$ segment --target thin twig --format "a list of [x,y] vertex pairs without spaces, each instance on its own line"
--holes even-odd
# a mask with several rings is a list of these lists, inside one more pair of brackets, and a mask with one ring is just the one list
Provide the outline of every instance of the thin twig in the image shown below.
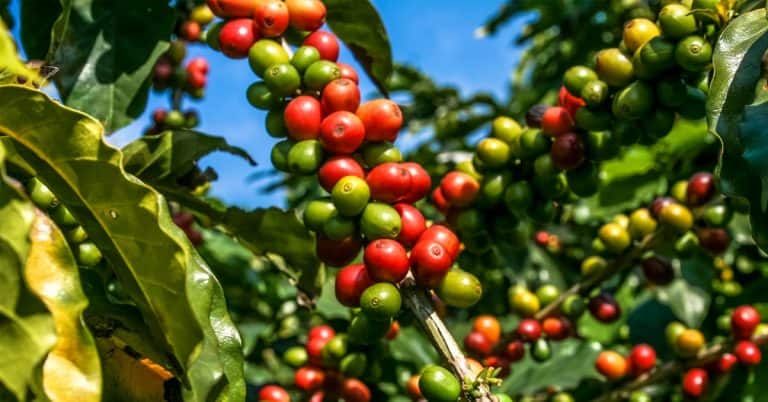
[[[473,383],[475,376],[459,346],[435,310],[425,290],[417,287],[413,276],[409,273],[407,277],[400,283],[400,287],[406,307],[410,309],[439,353],[447,363],[462,384]],[[497,398],[493,396],[487,384],[479,384],[476,390],[480,395],[472,395],[468,392],[464,392],[462,401],[497,402]]]

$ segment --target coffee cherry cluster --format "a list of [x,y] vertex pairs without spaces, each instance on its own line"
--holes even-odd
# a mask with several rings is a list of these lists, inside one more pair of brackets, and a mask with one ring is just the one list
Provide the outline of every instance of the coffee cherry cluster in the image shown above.
[[27,192],[31,201],[39,208],[48,214],[51,219],[56,223],[63,232],[68,243],[76,258],[78,265],[86,267],[93,267],[98,265],[102,260],[102,254],[95,244],[89,241],[88,235],[84,229],[73,216],[68,208],[60,202],[54,193],[36,177],[31,177],[26,185]]

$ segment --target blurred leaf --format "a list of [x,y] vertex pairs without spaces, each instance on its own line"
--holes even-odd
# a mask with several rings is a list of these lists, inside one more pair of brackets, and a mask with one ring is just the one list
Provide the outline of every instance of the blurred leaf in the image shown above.
[[380,16],[369,0],[324,0],[327,10],[327,24],[352,52],[356,59],[364,69],[378,89],[382,94],[387,95],[386,82],[393,70],[391,49],[387,33]]
[[0,66],[2,66],[2,70],[0,70],[0,84],[17,82],[17,77],[23,77],[37,82],[38,78],[36,73],[32,71],[20,60],[15,43],[10,31],[7,28],[4,22],[0,21]]
[[122,153],[103,142],[101,124],[86,115],[60,105],[41,92],[18,86],[1,86],[0,91],[0,109],[15,112],[0,114],[0,130],[13,140],[15,154],[9,153],[8,161],[20,168],[34,169],[28,172],[43,181],[70,210],[103,254],[125,290],[140,310],[153,335],[165,345],[167,354],[173,358],[171,370],[181,377],[190,387],[184,391],[186,399],[200,401],[225,393],[236,400],[245,394],[242,376],[242,355],[238,333],[228,317],[221,287],[181,230],[172,221],[165,201],[161,195],[122,170]]
[[324,283],[320,297],[317,300],[315,307],[315,311],[327,320],[340,319],[350,320],[350,310],[346,307],[337,301],[335,294],[335,279],[334,275],[329,275],[329,277]]
[[697,328],[701,325],[707,314],[711,300],[710,294],[705,290],[699,287],[693,285],[682,279],[676,279],[671,284],[657,289],[657,297],[660,302],[670,307],[678,319],[685,323],[688,327]]
[[178,130],[176,131],[167,131],[157,135],[143,136],[123,147],[124,163],[126,171],[149,183],[164,182],[171,183],[192,170],[199,159],[215,151],[223,151],[242,158],[254,167],[256,163],[245,150],[229,145],[225,138],[207,135],[199,132],[187,130]]
[[104,377],[104,400],[119,402],[152,402],[170,400],[178,397],[178,386],[175,393],[171,392],[166,393],[164,385],[166,381],[172,378],[171,374],[155,364],[149,359],[137,357],[128,350],[115,343],[110,339],[99,338],[97,341],[99,352],[102,357]]
[[28,389],[38,395],[44,395],[40,367],[46,355],[56,342],[54,323],[49,314],[36,314],[20,317],[4,307],[0,307],[0,352],[3,357],[0,367],[0,383],[12,393],[20,401],[29,400]]
[[765,195],[766,171],[765,149],[768,145],[764,136],[767,89],[759,81],[762,76],[761,59],[768,48],[768,26],[765,22],[766,10],[762,9],[743,14],[731,21],[721,34],[714,52],[714,74],[707,103],[708,126],[721,137],[724,147],[719,167],[723,190],[727,194],[748,199],[750,203],[751,222],[756,243],[763,249],[768,249],[768,201]]
[[529,394],[552,387],[559,389],[566,389],[574,387],[586,379],[601,379],[602,377],[595,369],[594,362],[601,350],[600,343],[582,340],[569,339],[559,342],[551,342],[552,352],[551,358],[543,362],[535,362],[528,352],[523,360],[515,363],[511,374],[503,383],[497,392],[517,395],[522,394]]
[[30,233],[32,243],[25,267],[25,279],[31,291],[44,303],[54,322],[56,334],[56,343],[48,354],[43,365],[43,382],[46,395],[52,402],[69,402],[75,400],[85,402],[97,402],[101,400],[102,383],[100,362],[95,342],[83,320],[83,313],[88,303],[81,287],[77,264],[62,233],[45,214],[38,211]]
[[433,364],[438,361],[438,357],[434,347],[419,328],[413,326],[403,327],[395,339],[388,343],[392,357],[397,361],[410,363],[416,367],[420,368],[428,364]]
[[62,11],[61,0],[26,0],[21,2],[21,12],[20,16],[21,24],[21,40],[26,54],[30,59],[45,60],[49,53],[53,25],[59,17]]
[[54,26],[51,42],[50,64],[61,68],[54,78],[57,87],[66,105],[86,112],[103,122],[108,134],[128,124],[143,113],[147,100],[151,73],[156,60],[166,50],[175,19],[174,10],[166,3],[149,0],[137,0],[129,2],[115,2],[108,0],[62,0],[63,11]]

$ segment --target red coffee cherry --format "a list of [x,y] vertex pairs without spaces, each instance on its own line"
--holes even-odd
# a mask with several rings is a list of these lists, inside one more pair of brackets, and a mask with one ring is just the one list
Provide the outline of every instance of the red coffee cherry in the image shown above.
[[410,191],[412,183],[411,175],[408,170],[402,167],[399,163],[388,162],[376,166],[368,173],[366,180],[369,185],[372,199],[388,203],[394,203],[403,199]]
[[276,37],[282,35],[287,28],[289,23],[289,12],[288,8],[282,0],[262,0],[257,4],[254,16],[254,21],[262,37]]
[[542,115],[541,120],[541,127],[542,133],[551,136],[558,136],[570,132],[574,126],[574,122],[572,116],[565,107],[556,106],[547,108]]
[[483,365],[486,367],[501,368],[501,371],[499,373],[499,378],[505,378],[511,373],[510,366],[511,362],[507,359],[503,357],[499,356],[489,356],[483,360]]
[[637,376],[649,371],[654,368],[656,361],[656,353],[652,346],[645,344],[639,344],[632,349],[629,355],[629,359],[632,373]]
[[329,114],[326,118],[322,120],[319,139],[323,148],[332,154],[350,154],[356,151],[362,144],[365,138],[365,132],[361,121],[355,114],[345,111],[340,111]]
[[336,63],[338,68],[339,68],[341,73],[340,78],[343,79],[348,79],[352,81],[357,85],[359,85],[359,77],[357,73],[354,68],[347,64],[339,62],[340,63]]
[[446,199],[440,187],[436,187],[433,191],[431,196],[432,202],[438,211],[444,214],[449,213],[450,205]]
[[185,69],[188,74],[199,73],[205,75],[209,72],[209,64],[207,60],[203,57],[195,57],[188,62]]
[[514,340],[509,342],[504,350],[504,356],[511,362],[515,362],[520,360],[524,357],[525,353],[525,346],[523,342],[519,340]]
[[321,98],[321,102],[324,113],[329,114],[338,111],[345,111],[355,113],[360,104],[360,91],[356,83],[349,79],[343,78],[332,81],[324,87]]
[[354,158],[347,156],[337,156],[331,158],[322,165],[318,172],[318,179],[321,187],[330,193],[332,190],[334,185],[342,178],[348,176],[353,176],[361,178],[365,178],[365,172],[358,162]]
[[360,298],[364,290],[375,282],[368,276],[366,266],[362,264],[356,264],[342,268],[337,274],[335,278],[335,291],[336,299],[343,305],[350,307],[359,307]]
[[[152,118],[155,123],[159,125],[164,123],[168,113],[166,109],[160,108],[158,108],[153,111]],[[174,221],[175,219],[175,214],[174,216]]]
[[436,287],[445,276],[453,263],[453,259],[444,246],[437,242],[433,241],[424,241],[420,239],[412,249],[410,258],[414,276],[417,284],[421,286],[432,288]]
[[290,402],[290,397],[286,390],[280,386],[274,385],[268,385],[261,388],[258,394],[258,400],[264,402]]
[[479,182],[471,176],[463,172],[453,171],[444,176],[440,184],[441,191],[445,198],[451,206],[460,207],[464,207],[468,206],[474,201],[478,194],[480,187]]
[[686,372],[683,378],[682,387],[685,394],[694,398],[698,398],[704,394],[708,385],[709,377],[705,369],[697,368],[693,368]]
[[737,343],[734,348],[734,353],[738,359],[740,363],[748,366],[752,366],[756,365],[760,363],[762,358],[760,349],[753,341],[742,340]]
[[400,216],[401,220],[401,231],[397,238],[397,240],[405,246],[410,247],[415,244],[426,229],[426,222],[424,217],[418,209],[407,203],[398,203],[393,206]]
[[255,10],[256,1],[252,0],[207,0],[206,3],[213,12],[216,15],[223,18],[248,18],[253,16],[254,8]]
[[581,98],[575,96],[568,91],[565,86],[561,86],[559,94],[558,101],[559,106],[564,107],[568,112],[571,116],[575,116],[579,109],[585,106],[586,102]]
[[537,320],[533,319],[523,319],[518,325],[517,330],[517,334],[524,340],[530,342],[536,341],[540,338],[542,333],[542,329],[540,324]]
[[409,171],[412,181],[411,188],[409,192],[403,197],[402,202],[414,203],[423,198],[428,194],[431,187],[431,178],[424,168],[420,164],[413,162],[406,162],[399,165]]
[[734,336],[738,339],[747,339],[751,338],[761,319],[758,311],[753,307],[749,305],[744,305],[736,308],[731,315],[731,325]]
[[258,38],[257,34],[254,31],[254,24],[252,19],[248,18],[240,18],[227,21],[222,27],[219,33],[219,40],[221,51],[227,56],[231,58],[244,58],[248,56],[249,50]]
[[318,366],[322,365],[322,350],[323,348],[329,340],[325,339],[317,338],[309,338],[305,346],[309,362],[314,365]]
[[606,323],[614,322],[621,316],[621,309],[614,297],[606,293],[593,297],[588,304],[588,308],[593,317],[599,321]]
[[345,378],[342,384],[341,391],[342,398],[346,402],[369,402],[371,399],[371,392],[367,385],[355,378]]
[[390,341],[395,339],[399,333],[400,331],[400,325],[398,321],[394,319],[390,325],[390,327],[386,334],[385,333],[385,338]]
[[199,40],[202,30],[200,24],[195,21],[189,20],[183,22],[179,30],[180,35],[184,40],[192,42]]
[[689,180],[686,192],[687,198],[687,202],[689,205],[696,206],[702,205],[709,201],[716,193],[716,179],[713,174],[706,172],[700,172],[693,175]]
[[325,325],[317,325],[312,327],[308,333],[308,340],[317,339],[321,339],[327,341],[333,338],[336,334],[332,327]]
[[621,379],[627,375],[629,371],[629,362],[620,354],[614,351],[603,351],[598,356],[595,363],[595,366],[598,372],[599,372],[608,379],[614,381]]
[[324,393],[319,391],[311,395],[310,400],[309,398],[308,402],[324,402],[325,398]]
[[364,261],[368,275],[374,282],[385,282],[398,283],[407,275],[410,265],[409,258],[406,250],[399,242],[389,239],[378,239],[373,241],[365,248],[364,255]]
[[585,156],[585,148],[580,135],[570,132],[558,135],[552,143],[550,150],[550,156],[553,162],[558,169],[565,170],[573,169],[579,166],[584,162]]
[[301,390],[307,392],[311,392],[319,389],[322,387],[325,380],[325,375],[323,371],[314,367],[306,366],[300,368],[295,372],[294,379],[295,386]]
[[284,112],[284,120],[289,137],[295,141],[299,141],[318,138],[320,131],[323,119],[322,106],[318,100],[310,96],[302,95],[290,101],[287,105]]
[[669,261],[657,256],[652,256],[643,260],[641,264],[644,275],[650,283],[663,286],[669,284],[674,278],[674,271]]
[[471,353],[478,356],[483,357],[490,355],[493,349],[493,344],[486,336],[479,332],[475,331],[471,332],[465,337],[464,342],[465,349]]
[[717,372],[722,374],[730,372],[735,365],[739,360],[736,355],[729,353],[724,353],[717,362],[716,367]]
[[556,341],[566,339],[570,335],[571,327],[570,321],[569,321],[564,317],[551,317],[544,319],[541,325],[544,333],[549,339]]
[[337,267],[349,264],[359,253],[362,247],[362,240],[358,235],[353,235],[341,240],[333,240],[323,236],[316,237],[316,254],[321,261],[331,266]]
[[203,74],[198,72],[194,72],[186,75],[187,81],[187,86],[192,89],[200,89],[205,87],[207,82],[207,77]]
[[726,230],[722,228],[699,228],[696,232],[700,246],[713,254],[718,255],[723,253],[727,250],[731,240],[730,236]]
[[419,242],[435,242],[440,244],[444,247],[453,260],[457,257],[460,251],[461,244],[459,239],[454,232],[445,226],[437,224],[427,228],[419,239]]
[[321,27],[325,21],[326,13],[326,8],[322,1],[318,0],[286,0],[285,3],[288,8],[290,16],[290,25],[301,31],[314,31]]
[[304,39],[303,45],[315,47],[320,54],[321,59],[335,62],[338,59],[340,50],[339,43],[335,35],[325,31],[315,31]]
[[360,106],[356,113],[363,123],[365,128],[366,135],[366,139],[373,142],[384,141],[394,142],[396,139],[403,122],[402,114],[398,105],[390,100],[384,99],[378,99],[364,103]]

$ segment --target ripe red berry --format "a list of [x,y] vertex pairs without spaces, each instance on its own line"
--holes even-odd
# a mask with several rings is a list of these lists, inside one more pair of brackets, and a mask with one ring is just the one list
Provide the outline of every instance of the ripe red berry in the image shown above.
[[534,239],[537,245],[541,246],[542,247],[546,247],[548,244],[550,236],[550,234],[546,231],[541,230],[541,231],[536,232]]
[[[160,108],[156,108],[153,112],[152,116],[153,120],[156,124],[160,125],[164,123],[168,113],[166,109]],[[174,215],[174,219],[175,221],[175,217]]]
[[362,240],[358,235],[353,235],[341,240],[333,240],[323,236],[316,237],[316,254],[321,261],[331,266],[339,267],[349,264],[359,253],[362,247]]
[[700,246],[706,250],[716,255],[724,253],[730,244],[730,236],[725,228],[699,228],[696,232]]
[[570,333],[571,328],[570,321],[563,317],[551,317],[544,319],[541,325],[544,333],[549,339],[554,340],[562,340],[568,337]]
[[309,362],[313,364],[318,366],[322,364],[322,350],[323,348],[329,340],[328,339],[314,338],[309,338],[305,346]]
[[332,327],[325,325],[317,325],[312,327],[308,333],[308,340],[316,339],[329,340],[333,338],[336,334]]
[[606,323],[610,323],[615,321],[621,316],[621,309],[614,297],[606,293],[593,297],[588,304],[588,308],[593,317],[599,321]]
[[326,85],[322,91],[321,102],[324,113],[328,114],[338,111],[345,111],[355,113],[360,104],[360,91],[356,83],[349,79],[342,78],[332,81]]
[[308,401],[309,402],[324,402],[325,398],[324,393],[320,391],[313,393]]
[[568,170],[573,169],[581,165],[585,159],[585,147],[580,135],[570,132],[559,135],[555,138],[551,145],[550,152],[550,156],[556,167],[562,170]]
[[740,363],[750,366],[756,365],[760,363],[762,358],[760,349],[753,341],[742,340],[737,343],[734,348],[734,353],[738,359]]
[[188,21],[184,21],[180,27],[180,35],[184,40],[192,42],[197,41],[200,37],[202,29],[199,23],[191,20],[186,20]]
[[366,135],[366,139],[373,142],[386,141],[394,142],[402,126],[403,121],[402,114],[398,105],[390,100],[384,99],[378,99],[361,104],[356,113],[363,123],[365,128]]
[[155,65],[153,69],[153,79],[155,83],[161,82],[165,82],[170,79],[173,74],[174,69],[170,62],[166,59],[160,59]]
[[385,333],[385,338],[390,341],[395,339],[399,333],[400,331],[400,325],[398,321],[394,319],[390,325],[390,327],[386,334]]
[[186,75],[188,87],[192,89],[200,89],[205,87],[207,82],[207,76],[199,72],[194,72]]
[[335,291],[336,299],[343,305],[349,307],[359,307],[360,299],[362,292],[374,283],[369,277],[365,265],[361,264],[355,264],[342,268],[337,274],[335,278]]
[[568,110],[563,107],[556,106],[554,107],[550,107],[545,110],[541,118],[541,127],[542,133],[551,136],[558,136],[570,132],[574,126],[574,122],[572,117]]
[[345,378],[342,384],[341,391],[342,398],[346,402],[369,402],[371,399],[371,393],[369,387],[360,380],[353,378]]
[[514,340],[509,342],[504,350],[504,355],[509,361],[514,362],[521,360],[525,354],[525,346],[523,342],[519,340]]
[[503,357],[494,355],[488,357],[483,360],[483,365],[486,367],[501,368],[501,370],[498,374],[499,378],[506,378],[510,373],[510,367],[511,362],[507,359]]
[[442,245],[453,259],[457,257],[460,251],[461,244],[459,239],[454,232],[445,226],[437,224],[438,225],[433,225],[427,228],[419,239],[419,242],[435,242]]
[[262,387],[259,391],[258,396],[258,400],[264,402],[290,402],[290,397],[286,390],[280,386],[274,385],[269,385]]
[[714,195],[716,191],[716,180],[713,174],[706,172],[701,172],[693,175],[689,180],[688,185],[686,190],[687,202],[689,205],[696,206],[702,205],[709,201]]
[[450,205],[446,199],[440,187],[436,187],[433,191],[431,196],[432,202],[438,211],[444,214],[449,213]]
[[643,260],[641,264],[644,275],[649,282],[656,285],[661,285],[661,286],[669,284],[674,278],[674,271],[669,261],[658,256],[651,256]]
[[540,323],[534,319],[524,319],[518,324],[517,331],[518,334],[523,340],[531,342],[538,340],[541,336],[542,330]]
[[436,287],[445,276],[453,263],[453,259],[444,246],[437,242],[433,241],[425,241],[420,239],[412,249],[410,258],[414,276],[417,284],[421,286],[432,288]]
[[704,369],[698,368],[694,368],[687,371],[684,375],[682,385],[684,393],[689,396],[695,398],[702,396],[706,390],[709,379],[708,373]]
[[423,198],[428,194],[431,187],[431,178],[424,168],[420,164],[413,162],[406,162],[399,165],[409,171],[412,180],[411,189],[403,198],[402,202],[414,203]]
[[389,239],[378,239],[373,241],[365,248],[364,255],[364,260],[368,275],[374,282],[385,282],[398,283],[407,275],[410,265],[409,258],[406,250],[399,242]]
[[346,176],[353,176],[361,178],[365,178],[365,172],[358,162],[354,158],[347,156],[337,156],[331,158],[322,165],[318,172],[318,179],[321,187],[330,193],[337,181]]
[[493,344],[486,336],[479,332],[474,331],[471,332],[465,337],[464,342],[465,349],[471,353],[478,356],[483,357],[487,356],[491,354],[493,348]]
[[598,372],[599,372],[608,379],[615,381],[625,377],[629,371],[629,362],[620,354],[614,351],[603,351],[598,356],[595,362],[595,366]]
[[315,31],[304,39],[303,45],[307,46],[311,46],[317,49],[320,54],[321,59],[335,62],[338,58],[340,49],[338,40],[336,39],[335,35],[325,31]]
[[195,57],[188,62],[185,68],[187,73],[191,74],[196,72],[204,75],[209,72],[209,64],[207,60],[203,57]]
[[341,73],[340,78],[344,79],[348,79],[352,81],[359,86],[359,77],[357,73],[354,68],[347,64],[339,62],[340,63],[336,63],[338,68],[339,68]]
[[285,3],[289,9],[290,17],[290,25],[301,31],[314,31],[321,27],[325,21],[326,13],[326,8],[322,1],[318,0],[286,0]]
[[410,191],[412,183],[410,172],[398,163],[388,162],[376,166],[367,175],[366,180],[369,185],[372,199],[388,203],[394,203],[403,199]]
[[284,112],[284,122],[290,138],[296,141],[300,141],[308,139],[314,139],[318,137],[323,119],[322,107],[319,101],[313,97],[304,95],[295,98],[288,103]]
[[735,365],[739,361],[735,354],[729,353],[724,353],[717,362],[716,369],[718,373],[722,374],[730,372]]
[[452,171],[443,177],[440,184],[441,191],[447,201],[451,206],[460,207],[464,207],[468,206],[474,201],[478,194],[480,189],[480,184],[475,178],[465,173],[456,171]]
[[731,325],[734,336],[739,339],[749,339],[752,335],[759,324],[761,319],[758,311],[753,307],[749,305],[744,305],[736,308],[731,315]]
[[344,111],[339,111],[330,114],[326,118],[322,120],[319,139],[324,149],[333,154],[350,154],[356,151],[364,141],[365,137],[365,133],[362,123],[356,115],[350,112]]
[[311,392],[319,389],[322,387],[325,380],[325,376],[323,371],[314,367],[307,366],[299,368],[295,373],[294,380],[296,387],[305,392]]
[[207,0],[206,2],[215,15],[220,17],[229,19],[234,18],[244,18],[253,16],[255,2],[252,0]]
[[629,358],[631,370],[634,375],[639,375],[649,371],[654,368],[656,361],[656,353],[652,346],[645,344],[639,344],[634,347],[629,354]]
[[393,206],[400,216],[401,220],[401,231],[397,238],[397,240],[405,246],[410,247],[415,244],[426,229],[426,221],[424,217],[418,209],[411,205],[406,203],[398,203]]
[[265,0],[258,3],[254,14],[254,21],[260,33],[263,37],[276,37],[282,35],[288,26],[289,22],[289,12],[288,8],[282,0]]
[[239,18],[227,21],[222,27],[219,33],[219,40],[221,51],[227,56],[231,58],[244,58],[248,56],[249,50],[258,38],[254,29],[254,24],[252,19],[248,18]]
[[577,111],[582,107],[586,105],[585,101],[579,97],[575,96],[568,91],[564,85],[560,89],[558,101],[559,106],[563,107],[569,112],[571,116],[575,116]]

